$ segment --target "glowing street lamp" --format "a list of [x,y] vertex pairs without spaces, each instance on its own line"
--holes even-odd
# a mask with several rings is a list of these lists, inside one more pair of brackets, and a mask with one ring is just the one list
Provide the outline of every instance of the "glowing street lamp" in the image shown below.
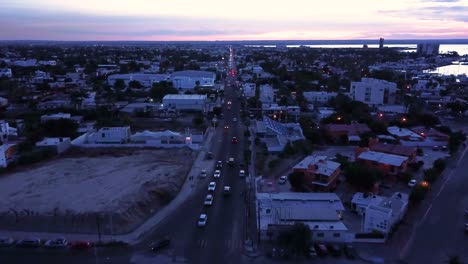
[[338,115],[337,120],[340,121],[341,119],[340,115],[339,117]]
[[402,119],[402,122],[406,122],[407,120],[404,116]]

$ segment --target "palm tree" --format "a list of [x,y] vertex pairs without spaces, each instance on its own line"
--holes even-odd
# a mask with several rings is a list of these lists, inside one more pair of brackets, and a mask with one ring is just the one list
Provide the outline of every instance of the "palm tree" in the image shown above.
[[451,255],[453,256],[448,256],[448,261],[447,259],[446,263],[451,264],[461,264],[465,263],[460,259],[460,257],[456,255]]

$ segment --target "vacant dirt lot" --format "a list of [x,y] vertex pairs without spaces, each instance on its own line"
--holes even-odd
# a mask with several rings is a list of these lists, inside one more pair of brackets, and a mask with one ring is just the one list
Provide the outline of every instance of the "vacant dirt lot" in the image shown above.
[[7,175],[0,176],[0,228],[60,232],[71,231],[87,233],[94,232],[99,224],[102,233],[124,233],[130,231],[139,225],[149,216],[174,197],[179,191],[192,164],[193,159],[191,151],[186,149],[170,150],[114,150],[78,150],[72,151],[64,157],[40,164],[34,167]]

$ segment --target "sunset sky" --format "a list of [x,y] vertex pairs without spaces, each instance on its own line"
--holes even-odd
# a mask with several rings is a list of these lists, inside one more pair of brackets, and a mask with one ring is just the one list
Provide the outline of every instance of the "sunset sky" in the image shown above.
[[243,0],[229,1],[207,0],[45,0],[0,0],[0,40],[7,40],[289,40],[364,39],[377,39],[381,37],[388,39],[468,39],[468,0],[329,0],[323,1],[303,0],[271,1],[261,0]]

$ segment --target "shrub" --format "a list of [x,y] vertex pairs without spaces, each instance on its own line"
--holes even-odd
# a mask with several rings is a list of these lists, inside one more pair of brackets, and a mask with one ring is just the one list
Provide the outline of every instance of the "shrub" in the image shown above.
[[424,180],[430,182],[428,183],[432,183],[435,182],[440,174],[440,171],[437,170],[433,168],[429,169],[424,171]]
[[272,160],[268,163],[268,167],[271,169],[272,169],[278,166],[280,162],[280,160],[278,159],[274,159]]
[[443,159],[438,159],[434,161],[433,165],[433,169],[434,169],[439,172],[442,172],[446,167],[446,161]]

